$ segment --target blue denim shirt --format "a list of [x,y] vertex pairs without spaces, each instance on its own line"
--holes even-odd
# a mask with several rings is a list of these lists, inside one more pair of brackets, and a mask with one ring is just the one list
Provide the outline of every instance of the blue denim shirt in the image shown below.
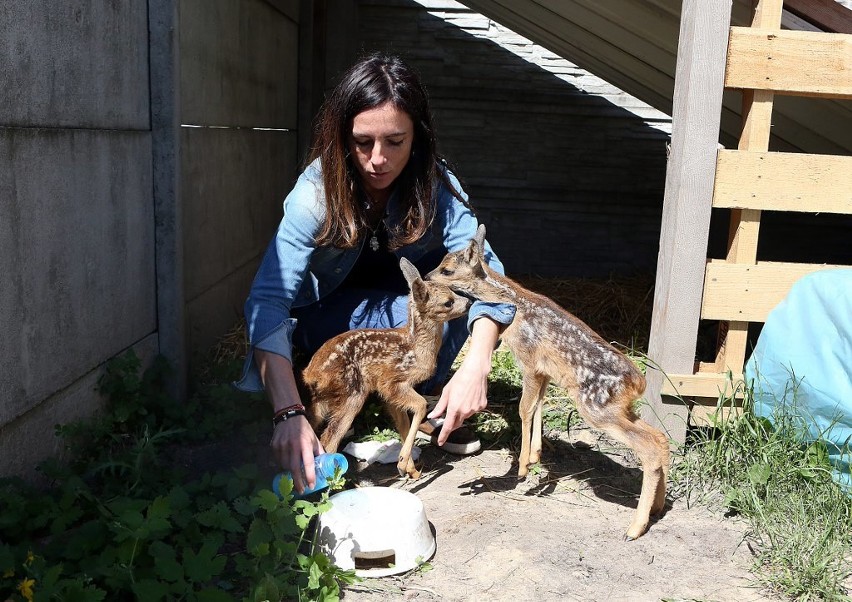
[[[240,381],[234,384],[240,389],[255,392],[263,390],[258,367],[254,359],[254,350],[259,349],[280,355],[292,361],[292,335],[297,321],[290,316],[290,310],[314,303],[331,293],[343,282],[355,264],[364,245],[351,249],[342,249],[331,246],[317,246],[315,241],[322,225],[325,213],[322,178],[319,159],[305,169],[283,204],[284,214],[275,236],[270,242],[254,280],[244,308],[250,345]],[[451,252],[464,248],[475,235],[478,223],[470,208],[458,200],[440,180],[436,188],[437,212],[432,228],[417,241],[394,252],[397,257],[416,261],[429,252],[442,246]],[[476,301],[468,313],[468,328],[478,317],[487,316],[502,324],[510,324],[516,311],[513,305]],[[384,221],[390,227],[400,221],[403,212],[394,193],[389,200]],[[490,267],[502,274],[505,269],[486,241],[485,257]],[[456,177],[442,165],[452,185],[467,200]]]

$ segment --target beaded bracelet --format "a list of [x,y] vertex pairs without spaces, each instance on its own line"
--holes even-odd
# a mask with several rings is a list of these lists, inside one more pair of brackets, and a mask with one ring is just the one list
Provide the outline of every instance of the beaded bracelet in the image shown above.
[[272,420],[273,430],[279,424],[295,416],[305,416],[305,410],[304,406],[299,405],[297,406],[292,406],[279,411],[275,415]]
[[294,404],[290,405],[280,409],[274,414],[273,419],[278,416],[281,415],[290,410],[296,409],[301,410],[305,410],[305,406],[299,402]]

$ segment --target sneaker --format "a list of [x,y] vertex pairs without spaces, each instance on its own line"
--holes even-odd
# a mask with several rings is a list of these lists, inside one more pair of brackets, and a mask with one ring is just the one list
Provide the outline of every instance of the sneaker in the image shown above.
[[[474,454],[481,449],[481,443],[472,430],[463,424],[451,433],[444,445],[439,447],[447,452],[462,456]],[[441,418],[437,419],[428,419],[421,424],[416,435],[417,439],[430,442],[436,446],[444,420]]]

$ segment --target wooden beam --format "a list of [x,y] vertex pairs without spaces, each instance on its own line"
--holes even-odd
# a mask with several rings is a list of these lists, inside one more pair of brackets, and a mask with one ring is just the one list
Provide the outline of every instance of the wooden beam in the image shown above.
[[[842,267],[834,265],[800,264],[772,262],[759,262],[754,265],[730,263],[720,260],[712,260],[707,263],[701,314],[704,319],[749,322],[763,322],[774,307],[781,302],[795,282],[805,275],[821,270]],[[743,367],[729,366],[737,371]]]
[[732,27],[728,53],[728,63],[725,80],[725,87],[773,91],[777,93],[830,98],[852,98],[852,35]]
[[649,370],[646,394],[652,413],[645,418],[663,428],[672,439],[682,442],[685,438],[688,409],[681,401],[661,395],[664,376],[662,372],[680,374],[692,371],[695,355],[707,245],[721,112],[725,57],[730,20],[731,0],[683,0],[675,81],[672,142],[667,170],[649,349],[649,356],[661,370]]
[[721,396],[729,397],[734,395],[738,398],[742,398],[742,388],[735,385],[742,380],[742,375],[734,374],[729,378],[728,374],[706,373],[697,373],[695,374],[673,374],[668,376],[664,383],[662,390],[664,394],[686,398],[697,397],[707,399],[717,399]]
[[792,13],[827,32],[852,34],[852,11],[834,0],[784,0],[784,7]]
[[751,209],[816,213],[852,214],[852,157],[795,153],[741,151],[736,150],[723,150],[718,153],[713,206],[719,208]]

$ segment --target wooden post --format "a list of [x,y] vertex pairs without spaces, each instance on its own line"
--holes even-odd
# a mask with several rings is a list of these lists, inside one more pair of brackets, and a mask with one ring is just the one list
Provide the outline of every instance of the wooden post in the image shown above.
[[646,396],[651,408],[642,414],[645,419],[662,427],[671,439],[682,443],[686,433],[688,409],[681,400],[660,395],[665,373],[693,373],[702,293],[722,104],[722,97],[732,0],[683,0],[673,102],[671,150],[667,170],[654,302],[648,355],[659,369],[649,369]]

